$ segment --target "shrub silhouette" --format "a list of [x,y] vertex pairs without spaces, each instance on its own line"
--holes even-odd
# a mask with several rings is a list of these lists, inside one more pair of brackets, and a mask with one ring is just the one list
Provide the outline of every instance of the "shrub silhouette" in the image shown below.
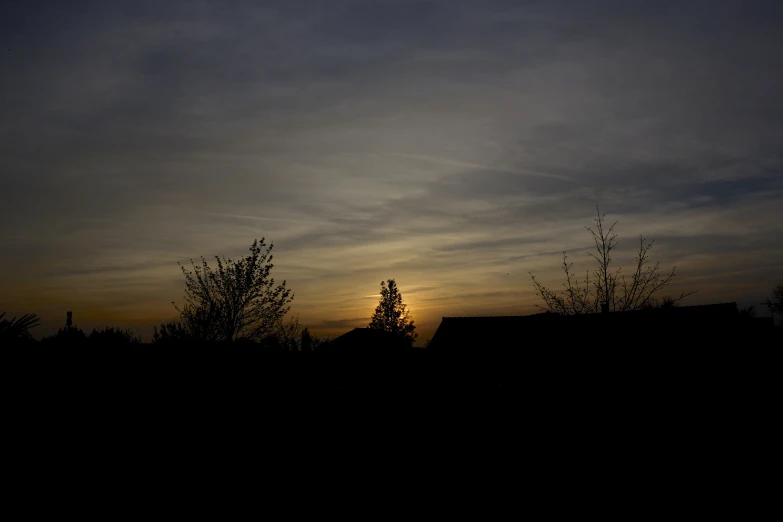
[[9,342],[29,342],[34,340],[29,330],[39,325],[40,321],[36,314],[26,314],[18,318],[4,319],[6,312],[0,313],[0,341]]
[[81,329],[75,326],[60,328],[55,335],[46,337],[41,340],[41,343],[47,345],[56,345],[66,347],[84,346],[86,343],[87,337]]
[[773,324],[775,321],[775,313],[783,313],[783,283],[779,283],[774,287],[772,291],[773,295],[773,299],[768,299],[761,304],[767,307],[771,314],[773,319]]
[[122,330],[111,327],[106,327],[100,330],[93,329],[88,338],[89,344],[95,346],[128,346],[141,344],[141,338],[133,333],[131,330]]

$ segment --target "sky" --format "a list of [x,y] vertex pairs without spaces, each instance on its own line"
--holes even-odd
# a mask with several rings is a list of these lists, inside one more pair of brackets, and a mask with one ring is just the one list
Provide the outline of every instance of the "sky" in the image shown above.
[[589,233],[597,204],[619,231],[616,265],[628,267],[639,233],[656,240],[651,257],[678,272],[669,293],[697,289],[686,304],[735,302],[758,305],[783,276],[783,3],[770,1],[345,0],[317,1],[2,1],[0,11],[0,310],[15,315],[32,312],[43,318],[36,337],[56,332],[70,309],[78,326],[132,328],[149,340],[153,325],[177,316],[171,301],[182,302],[184,278],[177,264],[193,258],[244,255],[255,237],[274,243],[274,277],[295,291],[292,312],[316,334],[334,336],[367,324],[378,301],[380,281],[394,277],[418,327],[420,342],[433,334],[443,316],[529,314],[538,311],[529,271],[548,286],[559,287],[562,250],[580,273],[591,268]]

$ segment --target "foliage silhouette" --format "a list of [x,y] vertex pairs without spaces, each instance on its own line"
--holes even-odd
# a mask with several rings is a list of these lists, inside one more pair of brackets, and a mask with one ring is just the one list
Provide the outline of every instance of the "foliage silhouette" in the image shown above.
[[775,318],[775,312],[783,313],[783,283],[779,283],[773,288],[772,292],[773,296],[772,299],[767,299],[761,304],[767,307],[771,314],[774,322]]
[[647,310],[648,309],[668,309],[677,308],[681,306],[681,300],[676,297],[670,296],[665,296],[659,299],[655,298],[650,299],[643,305],[638,308],[639,309]]
[[414,332],[415,328],[414,321],[410,318],[410,313],[403,301],[401,295],[394,279],[390,279],[386,282],[381,281],[381,298],[369,325],[369,328],[382,330],[390,332],[402,338],[408,343],[412,345],[418,334]]
[[300,337],[300,350],[305,353],[309,353],[313,351],[313,338],[310,333],[308,328],[306,326],[302,331]]
[[240,338],[245,338],[260,341],[272,333],[289,310],[293,295],[284,282],[276,287],[274,279],[269,277],[272,266],[271,243],[265,251],[261,248],[267,246],[262,238],[254,241],[250,248],[250,255],[234,260],[215,256],[218,266],[214,271],[203,257],[201,264],[197,266],[191,259],[192,271],[180,265],[186,281],[184,304],[181,308],[174,306],[180,314],[180,319],[161,326],[160,332],[156,331],[156,339],[174,338],[204,341],[233,341]]
[[110,346],[128,346],[141,344],[141,338],[130,330],[122,330],[111,327],[106,327],[99,330],[93,329],[87,339],[91,345]]
[[153,344],[169,344],[198,341],[196,337],[190,335],[190,333],[181,320],[172,320],[153,328]]
[[262,342],[271,343],[273,339],[285,351],[310,353],[325,343],[329,342],[329,339],[322,339],[311,334],[308,328],[300,323],[298,314],[291,317],[286,321],[281,319],[278,323],[276,331],[270,333]]
[[278,323],[275,331],[271,333],[268,337],[272,337],[276,339],[279,345],[286,351],[300,351],[301,345],[301,337],[304,327],[300,325],[298,315],[296,315],[285,321],[281,318]]
[[[286,320],[282,317],[275,327],[270,329],[263,338],[257,339],[246,337],[237,337],[232,341],[235,346],[255,347],[268,352],[312,352],[325,343],[329,342],[329,338],[323,339],[312,335],[307,327],[300,324],[298,314]],[[174,345],[202,344],[206,342],[218,343],[218,339],[208,339],[192,334],[191,329],[184,326],[182,321],[174,320],[154,328],[153,339],[153,344]]]
[[612,259],[611,253],[617,245],[617,234],[613,231],[617,221],[606,229],[604,221],[605,216],[596,206],[595,228],[585,227],[594,240],[596,253],[587,252],[598,264],[591,276],[588,270],[581,285],[571,270],[573,263],[568,263],[566,252],[563,252],[563,260],[562,267],[565,273],[566,280],[563,286],[565,290],[559,293],[544,286],[530,273],[536,293],[544,302],[544,306],[538,305],[541,310],[563,315],[575,315],[589,313],[639,310],[662,306],[670,308],[696,291],[684,292],[677,296],[669,296],[658,302],[655,294],[670,284],[675,276],[675,267],[668,273],[660,273],[660,262],[651,263],[649,256],[654,241],[647,241],[643,235],[639,235],[639,245],[635,260],[635,270],[629,281],[621,272],[621,268],[614,270],[610,267]]
[[773,288],[773,294],[776,311],[783,312],[783,283],[780,283]]
[[67,347],[84,345],[87,339],[87,337],[83,331],[76,326],[68,326],[59,329],[57,333],[52,336],[42,338],[41,343],[46,344],[62,345]]
[[8,342],[13,341],[32,341],[33,339],[30,333],[30,329],[40,325],[40,320],[37,315],[33,313],[22,315],[20,318],[4,319],[6,312],[0,313],[0,340]]

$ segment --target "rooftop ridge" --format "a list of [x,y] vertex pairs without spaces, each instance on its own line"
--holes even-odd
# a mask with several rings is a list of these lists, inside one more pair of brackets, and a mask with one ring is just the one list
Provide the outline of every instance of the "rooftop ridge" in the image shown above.
[[[502,316],[490,315],[462,316],[442,316],[442,320],[465,319],[516,319],[547,316],[558,317],[570,317],[573,315],[563,315],[551,312],[541,312],[541,313],[522,315],[500,315]],[[685,310],[697,308],[722,307],[737,306],[737,302],[726,302],[722,303],[704,304],[697,305],[679,306],[668,310]],[[612,314],[617,314],[633,312],[648,312],[660,309],[644,309],[642,310],[633,310],[617,312],[612,312]],[[574,314],[573,316],[603,315],[597,312],[596,313],[580,314]]]

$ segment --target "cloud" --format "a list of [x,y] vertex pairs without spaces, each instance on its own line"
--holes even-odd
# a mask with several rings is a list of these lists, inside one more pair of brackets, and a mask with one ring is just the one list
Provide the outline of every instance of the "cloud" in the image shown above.
[[572,178],[561,175],[527,171],[517,170],[512,170],[486,165],[480,165],[452,160],[445,158],[422,155],[399,153],[388,153],[389,155],[435,163],[449,167],[454,167],[471,171],[471,172],[480,171],[485,171],[509,174],[518,174],[572,181]]
[[[738,267],[760,271],[783,259],[773,244],[780,227],[783,198],[783,101],[781,7],[774,3],[661,1],[651,5],[610,0],[588,5],[570,2],[377,1],[216,4],[212,2],[94,2],[13,7],[0,21],[0,32],[14,51],[3,53],[0,83],[0,218],[3,222],[0,282],[3,288],[35,282],[44,301],[62,298],[64,280],[77,281],[101,302],[100,285],[142,277],[143,303],[179,298],[177,262],[202,255],[242,255],[256,236],[275,242],[275,271],[295,289],[302,320],[325,325],[335,312],[352,318],[371,314],[366,296],[382,280],[393,276],[424,316],[416,323],[429,330],[464,296],[478,309],[532,309],[533,295],[523,279],[503,280],[497,274],[536,272],[543,280],[557,278],[558,252],[583,250],[596,203],[621,225],[625,247],[638,231],[659,238],[656,247],[668,263],[684,261],[683,278],[709,272],[715,287]],[[447,305],[441,310],[422,308],[427,298]],[[22,300],[17,291],[4,300]]]
[[365,327],[369,323],[370,317],[364,318],[343,319],[335,320],[327,320],[317,324],[317,326],[324,329],[340,329],[361,327]]

